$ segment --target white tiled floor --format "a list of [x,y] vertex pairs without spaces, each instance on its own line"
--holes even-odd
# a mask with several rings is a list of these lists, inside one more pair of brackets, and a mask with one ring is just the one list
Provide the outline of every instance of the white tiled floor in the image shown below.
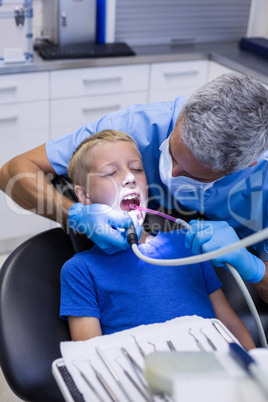
[[[4,378],[1,369],[0,372],[0,401],[3,402],[18,402],[22,400],[18,398],[17,398],[10,389],[7,384]],[[9,256],[5,254],[0,254],[0,268],[6,259]]]

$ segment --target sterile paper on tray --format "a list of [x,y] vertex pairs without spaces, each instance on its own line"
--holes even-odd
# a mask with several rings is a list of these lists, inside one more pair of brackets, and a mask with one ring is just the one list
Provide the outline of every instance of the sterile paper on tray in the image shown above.
[[[141,367],[144,368],[144,360],[138,348],[137,343],[147,355],[157,351],[169,351],[167,341],[171,341],[177,351],[200,351],[194,337],[189,334],[189,329],[191,329],[191,333],[201,342],[206,351],[211,352],[212,348],[209,344],[205,335],[213,342],[217,349],[217,355],[223,367],[223,371],[227,370],[229,375],[241,377],[246,374],[237,365],[231,357],[225,361],[221,362],[221,355],[226,357],[229,351],[228,344],[214,327],[212,322],[217,322],[229,335],[233,341],[237,341],[225,327],[217,319],[205,319],[195,316],[188,316],[178,318],[159,324],[144,325],[131,329],[119,332],[114,334],[97,337],[86,341],[72,342],[61,342],[61,352],[68,370],[72,376],[75,382],[77,387],[82,394],[86,402],[98,400],[81,375],[77,367],[83,372],[105,400],[110,400],[107,394],[96,377],[91,365],[99,372],[107,382],[120,401],[127,401],[127,399],[96,352],[95,348],[99,347],[120,379],[122,383],[132,397],[135,402],[143,401],[145,400],[125,375],[122,367],[126,370],[136,379],[133,369],[120,349],[125,348]],[[156,397],[155,400],[160,402],[160,398]]]

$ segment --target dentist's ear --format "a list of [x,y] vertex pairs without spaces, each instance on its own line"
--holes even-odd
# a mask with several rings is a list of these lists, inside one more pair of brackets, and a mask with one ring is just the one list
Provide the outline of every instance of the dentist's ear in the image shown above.
[[253,166],[257,165],[257,163],[259,162],[255,161],[253,163],[249,165],[249,167],[253,167]]
[[86,192],[86,191],[85,187],[77,185],[74,189],[76,195],[79,201],[80,202],[85,205],[89,205],[93,203],[92,202],[89,196]]

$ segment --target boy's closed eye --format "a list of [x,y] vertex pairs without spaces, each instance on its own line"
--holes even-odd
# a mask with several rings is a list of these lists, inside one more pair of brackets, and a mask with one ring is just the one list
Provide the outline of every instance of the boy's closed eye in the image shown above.
[[100,173],[100,177],[105,177],[103,178],[107,177],[110,177],[116,174],[118,172],[115,170],[112,171]]

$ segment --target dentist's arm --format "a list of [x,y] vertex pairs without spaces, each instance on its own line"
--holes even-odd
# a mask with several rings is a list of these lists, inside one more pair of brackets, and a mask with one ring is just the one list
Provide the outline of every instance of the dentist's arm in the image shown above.
[[[230,225],[225,222],[205,221],[196,221],[194,220],[190,222],[191,227],[186,234],[185,243],[186,247],[191,248],[194,254],[198,254],[215,250],[231,244],[237,242],[239,239],[234,229]],[[260,296],[262,297],[264,301],[268,302],[268,277],[265,263],[260,259],[252,254],[245,248],[240,249],[217,258],[212,261],[215,266],[220,266],[224,267],[226,262],[236,268],[242,278],[247,281],[253,283]]]
[[19,205],[23,208],[63,224],[67,223],[69,209],[74,202],[63,196],[56,190],[46,176],[48,174],[54,175],[56,174],[48,160],[46,152],[45,144],[23,154],[19,155],[12,159],[3,166],[0,171],[0,189],[5,192]]
[[95,204],[84,206],[79,203],[75,203],[58,192],[48,179],[46,175],[50,174],[54,175],[56,174],[48,160],[46,152],[45,145],[41,146],[14,158],[5,164],[0,171],[0,189],[5,192],[19,205],[23,208],[63,224],[66,224],[70,218],[70,225],[73,229],[84,233],[106,253],[111,254],[129,247],[125,236],[119,231],[112,229],[112,227],[125,228],[129,226],[132,222],[131,218],[117,213],[110,208],[99,204]]

